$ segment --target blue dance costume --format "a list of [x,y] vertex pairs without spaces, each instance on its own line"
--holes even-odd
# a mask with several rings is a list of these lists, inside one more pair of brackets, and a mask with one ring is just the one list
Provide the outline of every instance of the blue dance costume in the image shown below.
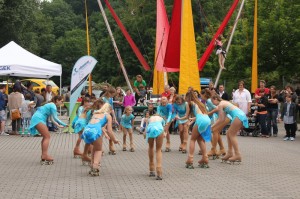
[[203,114],[201,113],[197,113],[200,111],[197,105],[195,104],[194,103],[192,107],[194,115],[196,116],[196,120],[194,126],[197,125],[198,127],[198,131],[200,135],[201,135],[205,142],[210,142],[211,140],[211,121],[208,115]]
[[[215,109],[217,106],[215,106],[212,102],[210,98],[206,101],[206,107],[208,112],[209,112]],[[209,116],[211,120],[211,122],[212,124],[217,121],[218,117],[218,114],[216,113],[214,113],[210,116]]]
[[91,117],[91,110],[89,110],[86,114],[86,118],[80,118],[80,116],[84,110],[84,108],[85,107],[81,106],[78,108],[78,112],[77,114],[78,118],[76,122],[75,121],[74,129],[74,133],[76,133],[76,134],[83,130],[88,123]]
[[149,122],[147,127],[146,130],[146,139],[148,142],[148,138],[157,138],[162,132],[163,134],[165,122],[164,120],[160,120],[162,121]]
[[123,114],[121,118],[121,124],[124,128],[128,129],[132,128],[132,120],[134,119],[134,115],[132,114],[131,113],[128,117],[126,114]]
[[113,98],[110,98],[102,97],[102,100],[106,103],[110,104],[112,109],[114,109],[113,102]]
[[234,107],[231,103],[230,105],[226,107],[223,109],[225,113],[229,114],[232,118],[232,122],[237,118],[241,121],[244,127],[247,128],[249,127],[248,123],[248,119],[246,115],[243,111],[238,108]]
[[[174,110],[174,114],[178,113],[179,118],[180,117],[184,117],[186,114],[186,110],[187,112],[186,108],[187,102],[184,102],[186,103],[181,103],[183,104],[179,105],[175,103],[173,105]],[[183,124],[187,122],[189,120],[187,119],[183,120],[177,120],[176,123],[181,124]]]
[[35,127],[40,123],[42,123],[46,126],[46,122],[49,117],[52,116],[54,120],[58,123],[63,126],[66,126],[66,124],[58,119],[57,114],[57,108],[55,104],[53,103],[48,103],[44,105],[40,107],[39,107],[32,117],[30,122],[30,126],[29,129],[30,134],[34,135],[38,134],[38,133]]
[[157,114],[158,114],[165,119],[166,123],[169,123],[171,121],[172,115],[172,105],[170,104],[165,105],[167,106],[161,106],[161,105],[157,107]]
[[96,119],[99,121],[96,123],[90,124],[92,123],[87,124],[81,136],[81,137],[85,142],[86,144],[90,144],[97,140],[102,134],[102,127],[104,127],[105,126],[107,122],[107,118],[106,113],[103,118],[93,118],[91,119]]

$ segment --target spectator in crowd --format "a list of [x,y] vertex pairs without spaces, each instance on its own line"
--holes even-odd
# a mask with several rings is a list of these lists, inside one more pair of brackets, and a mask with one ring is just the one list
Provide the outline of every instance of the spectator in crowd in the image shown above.
[[142,105],[146,105],[144,104],[146,97],[147,91],[144,85],[142,84],[140,84],[139,89],[140,97],[139,98],[139,102],[136,104]]
[[48,84],[46,87],[45,101],[47,102],[51,102],[52,99],[55,95],[52,90],[52,86]]
[[297,100],[298,102],[298,97],[292,86],[289,85],[285,87],[285,90],[282,90],[279,95],[279,99],[281,102],[285,102],[283,101],[287,98],[286,97],[287,94],[291,95],[292,99],[292,103],[293,102],[297,104],[298,103]]
[[44,101],[45,101],[44,96],[40,93],[40,89],[39,88],[35,89],[34,93],[35,92],[36,99],[37,97],[36,108],[37,108],[43,105]]
[[91,101],[94,102],[97,100],[96,96],[93,92],[90,97]]
[[296,117],[297,111],[297,107],[295,103],[293,101],[292,103],[292,98],[291,94],[286,94],[286,98],[281,114],[281,120],[285,121],[284,122],[284,126],[286,131],[286,136],[284,137],[284,141],[290,140],[294,142],[295,138],[297,128]]
[[256,100],[261,98],[260,94],[260,90],[263,89],[264,89],[265,93],[264,97],[265,96],[269,94],[269,90],[270,89],[266,88],[266,82],[264,80],[260,80],[259,83],[259,89],[258,87],[255,91],[255,98]]
[[278,95],[276,91],[276,87],[272,85],[270,88],[270,92],[267,96],[268,100],[267,109],[268,114],[267,119],[267,126],[269,134],[270,136],[272,133],[272,127],[273,129],[273,136],[276,137],[277,137],[278,131],[277,123],[278,111]]
[[67,94],[66,92],[63,96],[64,98],[64,102],[70,102],[70,98],[71,94],[70,90],[70,86],[68,86],[67,89]]
[[141,75],[137,75],[136,78],[135,82],[134,80],[134,85],[135,99],[136,103],[135,105],[137,104],[139,99],[140,99],[141,95],[140,90],[139,88],[141,84],[145,87],[146,87],[146,82],[144,81],[142,76]]
[[131,106],[131,107],[135,105],[136,103],[135,98],[131,92],[130,88],[129,90],[128,88],[126,91],[126,96],[124,98],[123,103],[123,107]]
[[32,82],[28,81],[26,85],[26,89],[23,89],[23,93],[22,93],[24,97],[26,94],[30,94],[30,99],[28,100],[33,101],[34,101],[35,104],[37,101],[37,99],[33,91],[33,86]]
[[[118,123],[120,124],[122,115],[122,106],[124,99],[123,93],[122,92],[121,87],[117,87],[116,90],[116,94],[113,98],[114,110],[116,117]],[[118,131],[118,129],[116,126],[116,130]]]
[[102,86],[102,91],[100,95],[100,97],[102,97],[108,89],[110,85],[106,83],[105,82]]
[[29,125],[30,127],[30,122],[32,115],[32,111],[31,111],[35,106],[35,105],[34,101],[29,101],[33,98],[32,97],[30,93],[28,93],[24,95],[25,99],[26,100],[23,100],[21,109],[22,125],[22,138],[24,135],[26,131],[28,133],[26,133],[29,138],[30,134],[28,131]]
[[[22,88],[21,83],[22,82],[18,81],[14,84],[13,88],[13,92],[8,96],[8,106],[10,111],[16,109],[20,110],[22,106],[22,102],[24,99],[24,97],[22,93],[21,94]],[[12,121],[12,130],[11,135],[18,135],[17,131],[20,129],[21,122],[21,118],[13,120]]]
[[146,116],[147,111],[149,114],[149,116],[151,116],[155,114],[156,114],[156,112],[154,108],[154,105],[152,103],[148,103],[148,108],[143,111],[143,118],[147,117]]
[[6,99],[5,93],[6,89],[6,86],[4,85],[0,85],[0,123],[1,121],[0,126],[0,135],[10,135],[6,133],[5,132],[5,124],[7,119],[6,104],[7,104]]
[[267,120],[267,111],[268,99],[265,95],[265,89],[260,89],[259,93],[260,97],[255,105],[258,107],[257,114],[257,118],[261,128],[261,133],[263,138],[264,137],[269,138],[269,133],[267,129],[266,118]]
[[225,86],[221,84],[220,83],[219,88],[218,92],[217,92],[220,97],[224,100],[230,101],[229,100],[229,96],[226,92],[224,87]]
[[175,101],[176,95],[177,97],[176,93],[176,89],[173,87],[172,87],[169,89],[170,91],[169,101],[168,99],[169,103],[173,104]]
[[161,97],[166,97],[169,101],[170,97],[171,94],[169,85],[165,85],[164,87],[164,91],[161,95]]
[[238,86],[240,87],[234,92],[233,97],[233,102],[237,104],[240,109],[247,115],[251,110],[251,105],[252,101],[250,92],[244,87],[244,81],[239,81]]

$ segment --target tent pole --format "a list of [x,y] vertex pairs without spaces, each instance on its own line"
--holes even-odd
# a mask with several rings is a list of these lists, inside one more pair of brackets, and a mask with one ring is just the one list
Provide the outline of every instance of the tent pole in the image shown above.
[[[231,44],[234,33],[239,19],[244,5],[245,0],[243,0],[241,3],[236,19],[233,27],[232,32],[229,39],[228,43],[226,47],[226,53],[228,53],[229,48]],[[218,83],[222,70],[220,67],[215,83],[214,86],[215,89],[217,87]],[[225,59],[224,58],[223,64],[225,63]]]
[[112,41],[116,54],[118,59],[124,76],[128,87],[133,94],[133,90],[132,88],[125,68],[120,54],[114,38],[109,24],[104,10],[102,5],[100,1],[101,0],[97,0],[98,2],[98,4],[102,14],[104,20],[108,31]]

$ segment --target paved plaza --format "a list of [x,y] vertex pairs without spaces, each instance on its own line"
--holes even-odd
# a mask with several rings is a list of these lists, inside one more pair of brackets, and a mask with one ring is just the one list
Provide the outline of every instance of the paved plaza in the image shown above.
[[[77,138],[76,134],[61,134],[51,133],[50,154],[54,156],[55,161],[54,165],[47,165],[41,166],[39,162],[41,153],[40,145],[41,137],[0,136],[0,198],[14,198],[18,199],[33,198],[150,198],[264,198],[276,198],[281,199],[300,198],[300,160],[299,156],[300,148],[300,137],[293,141],[283,141],[284,131],[281,123],[278,137],[266,138],[244,137],[238,136],[239,144],[242,153],[243,161],[241,165],[230,165],[222,163],[218,160],[211,160],[209,169],[198,168],[196,162],[202,157],[196,154],[194,160],[195,169],[185,169],[185,162],[188,155],[178,152],[179,140],[179,135],[171,135],[171,153],[163,152],[163,181],[157,181],[153,178],[148,177],[148,168],[147,145],[142,135],[134,134],[134,140],[136,147],[136,152],[122,152],[122,146],[117,146],[117,155],[108,155],[107,139],[104,143],[105,154],[103,158],[99,177],[92,177],[88,176],[89,167],[82,165],[80,160],[72,158],[72,152]],[[122,141],[122,133],[116,133],[118,139]],[[210,142],[206,146],[210,150]],[[222,136],[225,143],[226,138]]]

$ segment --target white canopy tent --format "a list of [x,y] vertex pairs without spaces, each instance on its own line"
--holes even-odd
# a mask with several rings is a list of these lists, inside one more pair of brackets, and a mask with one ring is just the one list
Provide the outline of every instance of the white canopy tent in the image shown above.
[[62,68],[60,64],[57,64],[44,59],[37,56],[24,49],[13,41],[4,46],[0,50],[0,76],[17,76],[24,77],[45,78],[49,78],[53,76],[61,76],[62,72]]

